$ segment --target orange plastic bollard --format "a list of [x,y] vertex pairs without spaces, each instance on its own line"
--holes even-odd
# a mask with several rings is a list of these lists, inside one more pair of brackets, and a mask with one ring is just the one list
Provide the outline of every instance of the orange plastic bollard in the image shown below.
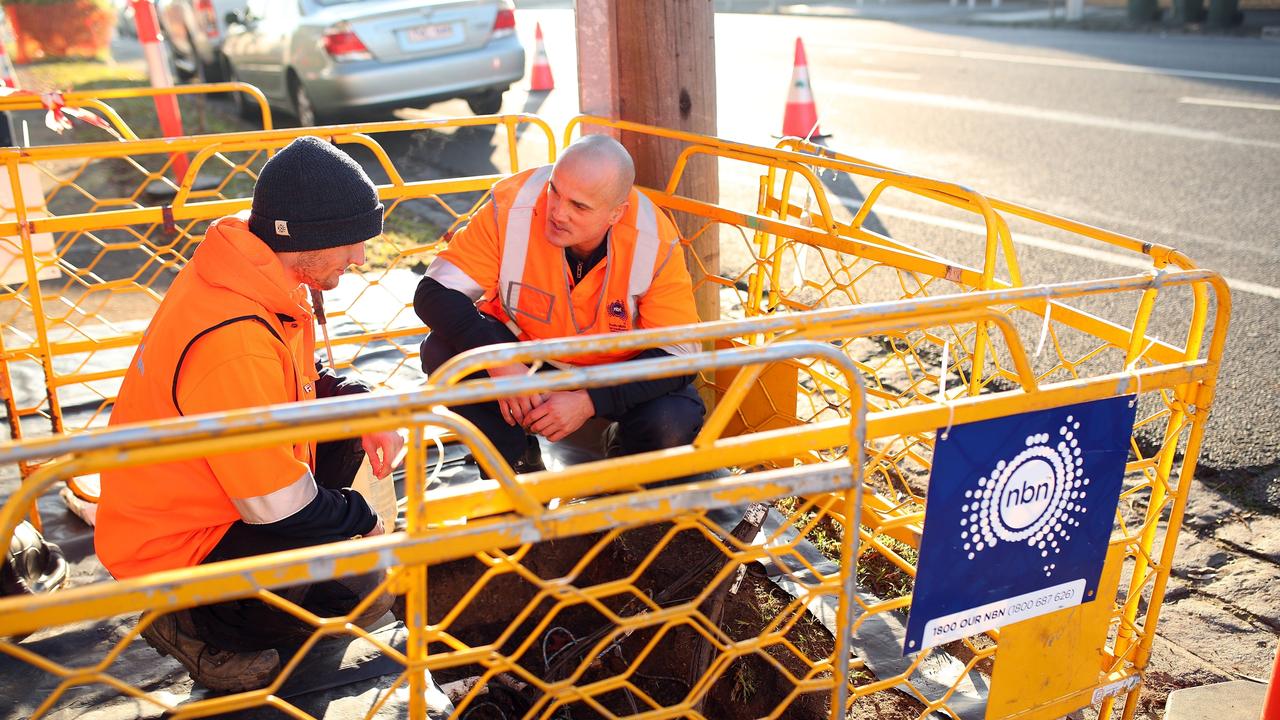
[[806,56],[802,40],[797,37],[795,45],[795,56],[793,73],[788,95],[783,124],[782,135],[809,139],[825,137],[818,128],[818,115],[810,83]]
[[[170,74],[165,49],[160,40],[159,28],[153,0],[130,0],[134,10],[139,40],[143,47],[152,86],[158,88],[173,87],[173,80]],[[184,135],[178,102],[176,96],[156,96],[154,100],[162,133],[166,137],[179,137]],[[185,154],[173,154],[175,182],[181,183],[188,169],[188,160]]]

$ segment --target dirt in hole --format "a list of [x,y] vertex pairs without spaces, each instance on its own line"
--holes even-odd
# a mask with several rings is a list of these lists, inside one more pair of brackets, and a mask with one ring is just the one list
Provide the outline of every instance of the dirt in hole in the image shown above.
[[[773,628],[778,641],[726,663],[716,651],[710,652],[708,671],[697,661],[708,629],[696,620],[646,625],[619,635],[609,613],[625,619],[652,610],[651,603],[669,607],[703,598],[699,606],[702,616],[714,616],[711,584],[728,560],[702,530],[661,524],[607,536],[597,534],[548,542],[509,552],[512,562],[484,563],[472,557],[429,569],[429,621],[435,625],[457,612],[442,629],[471,647],[493,644],[530,676],[547,683],[571,679],[579,689],[612,677],[627,675],[632,690],[617,689],[563,706],[555,717],[590,720],[611,714],[626,716],[683,702],[707,674],[715,678],[701,708],[704,716],[732,720],[763,717],[782,709],[778,716],[795,720],[828,719],[829,691],[794,693],[798,679],[830,677],[813,666],[824,665],[835,647],[830,633],[801,605],[766,578],[759,564],[732,565],[723,582],[737,585],[737,592],[725,593],[719,628],[733,643],[755,637]],[[550,702],[516,671],[492,679],[471,702],[461,720],[514,720],[536,708],[539,716]],[[897,693],[883,692],[856,701],[849,718],[917,718],[922,707]],[[459,698],[472,691],[485,667],[469,665],[432,671],[436,682]],[[636,579],[595,606],[565,587],[590,588],[634,575]],[[554,592],[542,592],[518,572],[504,572],[517,560],[525,573],[544,579],[565,577],[581,562],[581,572]],[[451,651],[443,643],[429,648],[433,656]],[[874,680],[864,672],[854,678],[860,685]]]

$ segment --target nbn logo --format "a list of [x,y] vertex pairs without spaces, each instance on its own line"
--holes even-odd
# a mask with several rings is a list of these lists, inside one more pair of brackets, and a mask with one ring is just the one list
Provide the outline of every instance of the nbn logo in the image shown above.
[[[999,461],[987,476],[979,478],[975,487],[965,491],[965,504],[961,506],[961,539],[968,559],[973,560],[982,552],[1003,542],[1021,544],[1044,559],[1060,553],[1063,544],[1070,541],[1072,531],[1079,526],[1078,516],[1086,512],[1084,501],[1090,480],[1083,473],[1084,462],[1076,435],[1081,423],[1069,415],[1053,440],[1050,433],[1036,433],[1025,437],[1024,449],[1011,458]],[[1056,565],[1046,560],[1041,569],[1050,577]]]
[[1020,493],[1016,488],[1005,492],[1003,504],[1005,508],[1018,505],[1025,505],[1037,502],[1043,499],[1047,499],[1051,490],[1050,482],[1044,481],[1035,486],[1028,484],[1023,486]]

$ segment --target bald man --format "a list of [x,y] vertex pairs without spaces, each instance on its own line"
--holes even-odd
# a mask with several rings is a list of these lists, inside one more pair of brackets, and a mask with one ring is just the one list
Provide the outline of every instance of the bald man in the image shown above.
[[[415,294],[415,311],[432,331],[420,347],[424,371],[431,373],[450,357],[470,349],[499,343],[614,333],[699,322],[678,232],[668,217],[634,186],[634,163],[624,147],[605,135],[588,135],[568,146],[555,164],[523,172],[496,183],[491,198],[450,241],[448,248],[433,260]],[[705,409],[688,376],[640,381],[612,387],[560,392],[454,408],[484,432],[518,473],[544,469],[536,436],[555,442],[578,430],[592,416],[611,420],[605,450],[611,457],[690,443],[701,427]],[[580,366],[696,352],[695,344],[678,344],[640,352],[603,352],[560,359],[563,364]],[[519,363],[488,370],[493,377],[524,374],[530,369]]]

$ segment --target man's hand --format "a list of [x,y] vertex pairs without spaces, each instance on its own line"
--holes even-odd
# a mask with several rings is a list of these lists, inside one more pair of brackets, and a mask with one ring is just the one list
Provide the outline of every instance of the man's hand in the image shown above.
[[386,530],[384,523],[381,517],[379,516],[373,529],[366,533],[363,537],[370,537],[385,534]]
[[584,390],[563,392],[552,392],[546,400],[532,410],[526,418],[527,422],[522,423],[527,430],[541,435],[553,442],[558,441],[580,428],[584,422],[595,414],[594,405],[588,393]]
[[[532,410],[545,402],[547,394],[536,394],[511,398],[503,398],[498,401],[502,417],[509,425],[514,426],[518,424],[527,427],[527,417]],[[523,376],[528,374],[530,368],[520,363],[513,364],[491,368],[487,371],[491,377],[495,378],[509,376]]]
[[361,438],[362,446],[369,460],[374,475],[379,478],[385,478],[392,470],[396,459],[404,444],[403,438],[397,433],[393,431],[385,431],[366,434]]

